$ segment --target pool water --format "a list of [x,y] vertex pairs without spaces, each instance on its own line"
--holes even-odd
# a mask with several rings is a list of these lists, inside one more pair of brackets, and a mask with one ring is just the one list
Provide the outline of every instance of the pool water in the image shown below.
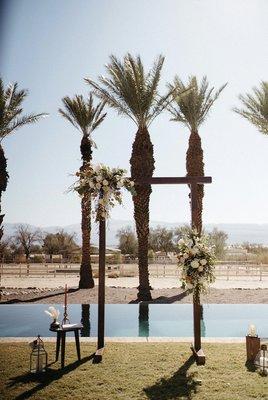
[[[106,308],[105,325],[105,335],[109,337],[191,337],[193,333],[193,325],[192,304],[107,304]],[[268,304],[204,304],[203,309],[203,318],[201,322],[202,337],[243,337],[247,332],[249,324],[256,325],[259,336],[268,337]],[[43,312],[49,308],[48,304],[15,304],[10,305],[0,305],[0,337],[30,337],[40,335],[45,337],[55,335],[49,331],[50,317]],[[70,304],[68,308],[70,323],[82,322],[84,326],[81,336],[97,337],[97,305],[79,304]],[[60,310],[60,322],[63,314],[63,304],[53,305]]]

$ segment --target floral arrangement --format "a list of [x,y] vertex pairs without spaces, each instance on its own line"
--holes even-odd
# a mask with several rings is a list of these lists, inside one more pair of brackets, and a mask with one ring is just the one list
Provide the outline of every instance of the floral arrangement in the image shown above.
[[60,313],[61,312],[54,307],[52,305],[50,308],[49,306],[49,311],[47,310],[45,310],[45,313],[50,316],[53,321],[57,321],[59,317]]
[[215,261],[214,250],[208,245],[208,240],[206,236],[199,237],[199,236],[196,230],[190,230],[178,243],[178,264],[182,269],[181,278],[182,284],[190,288],[194,289],[194,293],[206,292],[209,285],[215,281],[214,265]]
[[125,177],[126,170],[118,168],[110,168],[101,164],[96,166],[88,165],[82,170],[78,171],[75,175],[80,179],[73,185],[73,189],[82,197],[85,193],[89,193],[96,204],[95,208],[96,222],[109,217],[110,209],[117,204],[122,204],[122,196],[121,189],[124,188],[135,195],[134,182]]

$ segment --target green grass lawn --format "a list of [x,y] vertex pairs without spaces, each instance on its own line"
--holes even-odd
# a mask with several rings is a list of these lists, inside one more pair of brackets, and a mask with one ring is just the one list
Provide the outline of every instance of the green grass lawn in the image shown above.
[[[59,369],[59,363],[51,364],[47,372],[40,376],[35,376],[28,373],[30,350],[27,343],[12,343],[10,344],[0,344],[0,400],[17,399],[56,400],[69,399],[76,400],[97,399],[101,400],[134,399],[166,400],[179,399],[218,400],[233,400],[268,399],[268,378],[251,371],[245,365],[245,345],[235,344],[205,344],[204,348],[207,359],[206,366],[197,367],[192,359],[188,344],[166,343],[158,343],[108,344],[106,348],[103,361],[99,364],[93,364],[91,355],[95,349],[95,345],[82,343],[82,359],[80,363],[76,361],[75,346],[71,343],[66,343],[66,365],[63,371]],[[50,363],[54,356],[54,345],[50,343],[46,345]]]

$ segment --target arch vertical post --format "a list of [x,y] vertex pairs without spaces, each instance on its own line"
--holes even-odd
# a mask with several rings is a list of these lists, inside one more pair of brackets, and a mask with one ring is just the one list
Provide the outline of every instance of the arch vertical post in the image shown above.
[[[201,312],[200,297],[200,293],[196,291],[193,294],[193,314],[194,336],[194,345],[192,346],[192,350],[195,357],[198,365],[205,365],[205,356],[201,348]],[[191,225],[192,229],[196,228],[197,224],[197,212],[198,210],[197,205],[198,185],[197,181],[193,181],[190,186],[191,186]]]
[[104,350],[105,343],[104,339],[105,329],[105,275],[106,253],[106,220],[102,218],[99,222],[99,274],[98,297],[98,337],[97,350],[95,354],[94,361],[99,362],[101,361]]

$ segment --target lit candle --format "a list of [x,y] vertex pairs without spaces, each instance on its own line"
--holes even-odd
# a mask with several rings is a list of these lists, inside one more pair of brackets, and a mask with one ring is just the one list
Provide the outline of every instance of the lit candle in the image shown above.
[[249,327],[249,331],[248,334],[249,336],[253,336],[253,337],[257,336],[256,333],[256,329],[255,325],[251,324]]

